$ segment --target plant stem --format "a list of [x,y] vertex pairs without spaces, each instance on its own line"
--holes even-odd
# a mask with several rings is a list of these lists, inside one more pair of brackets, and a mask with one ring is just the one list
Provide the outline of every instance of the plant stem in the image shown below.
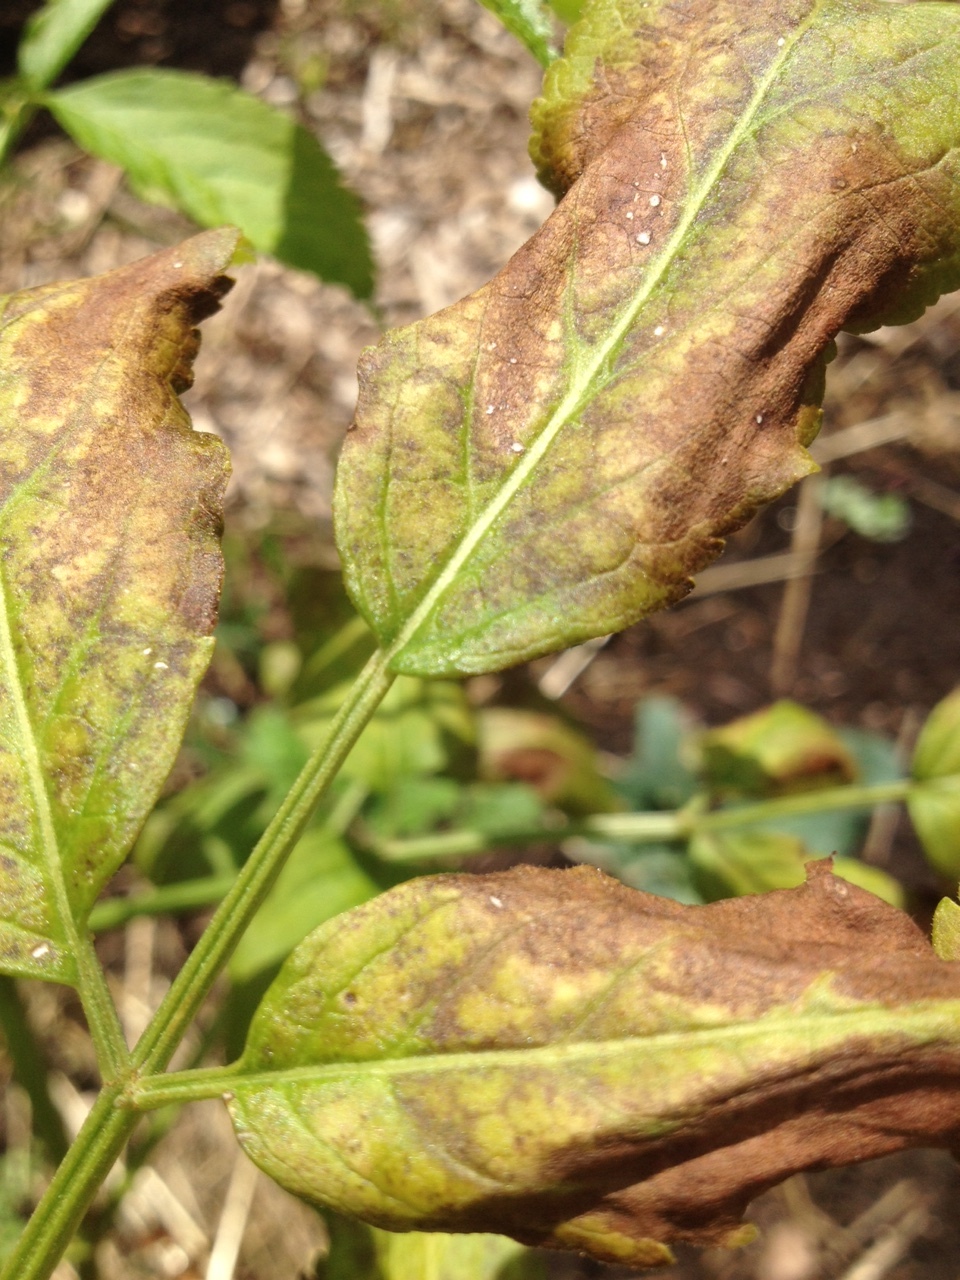
[[236,879],[234,874],[202,877],[177,884],[165,885],[129,897],[109,899],[99,903],[92,910],[88,923],[92,932],[98,933],[116,928],[137,917],[180,912],[215,904],[222,900]]
[[698,830],[716,831],[767,822],[782,818],[813,813],[854,809],[866,809],[882,804],[904,801],[914,783],[909,777],[884,783],[868,785],[847,785],[781,797],[771,800],[717,810],[697,818],[695,825]]
[[125,1093],[139,1077],[163,1071],[264,896],[269,890],[316,806],[395,677],[386,667],[390,655],[378,650],[359,676],[332,723],[326,742],[315,751],[239,874],[133,1052],[131,1066],[120,1081],[104,1088],[75,1142],[46,1191],[0,1275],[0,1280],[47,1280],[114,1161],[122,1151],[138,1121],[139,1113],[122,1106]]
[[103,1088],[67,1155],[57,1170],[2,1272],[3,1280],[47,1280],[65,1251],[91,1201],[121,1152],[139,1118],[137,1114],[117,1109],[116,1102],[122,1088],[120,1083]]
[[399,862],[469,856],[483,853],[497,845],[555,841],[574,836],[592,836],[640,844],[686,840],[696,832],[733,829],[811,813],[867,808],[905,799],[913,782],[909,778],[871,785],[844,785],[706,812],[692,804],[677,811],[597,814],[565,825],[539,826],[493,836],[472,828],[459,829],[411,839],[396,839],[373,843],[373,851],[386,861]]

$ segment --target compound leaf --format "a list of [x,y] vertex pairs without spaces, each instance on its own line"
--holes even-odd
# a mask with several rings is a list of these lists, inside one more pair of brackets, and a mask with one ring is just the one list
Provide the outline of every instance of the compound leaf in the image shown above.
[[528,867],[485,876],[439,876],[410,881],[318,929],[293,952],[255,1015],[244,1056],[230,1075],[228,1101],[240,1141],[263,1170],[301,1196],[390,1230],[497,1231],[525,1242],[584,1250],[604,1260],[640,1265],[668,1262],[667,1240],[731,1243],[744,1238],[741,1213],[758,1192],[800,1168],[853,1162],[906,1146],[954,1143],[960,1122],[960,967],[939,959],[908,917],[833,875],[822,861],[799,888],[693,908],[640,893],[587,868],[560,872]]
[[622,627],[689,591],[691,574],[719,552],[724,534],[813,468],[805,447],[817,430],[824,369],[837,331],[911,319],[960,277],[960,8],[948,2],[899,5],[867,0],[594,0],[568,37],[565,55],[550,66],[535,114],[534,156],[545,180],[564,196],[555,213],[491,283],[453,307],[388,336],[362,359],[359,413],[340,460],[336,509],[338,539],[352,596],[398,670],[418,674],[471,673],[497,669]]
[[133,187],[145,198],[174,205],[205,227],[235,223],[257,248],[329,281],[346,284],[358,297],[369,297],[373,287],[371,251],[356,199],[341,186],[332,162],[314,137],[296,121],[226,81],[171,70],[139,69],[103,75],[46,95],[45,103],[66,131],[86,149],[124,168]]
[[218,538],[228,464],[224,447],[214,436],[195,434],[175,393],[189,385],[198,320],[212,313],[229,283],[220,274],[233,258],[238,234],[229,229],[207,234],[102,277],[35,289],[0,299],[0,791],[0,970],[69,982],[75,979],[76,942],[95,898],[126,855],[174,760],[196,688],[211,655],[222,569]]

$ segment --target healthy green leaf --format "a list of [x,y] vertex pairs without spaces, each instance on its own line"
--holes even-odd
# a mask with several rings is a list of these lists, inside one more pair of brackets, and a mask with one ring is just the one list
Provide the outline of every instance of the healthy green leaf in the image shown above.
[[453,1235],[441,1233],[413,1233],[399,1234],[382,1231],[333,1214],[326,1216],[331,1242],[329,1256],[319,1265],[318,1280],[546,1280],[543,1265],[537,1257],[514,1242],[501,1236],[487,1234]]
[[210,658],[222,568],[218,538],[228,465],[224,446],[211,435],[194,434],[176,393],[190,384],[197,320],[213,312],[228,283],[220,274],[232,259],[238,234],[230,229],[208,234],[94,280],[48,286],[0,299],[0,477],[0,586],[0,967],[5,972],[72,982],[78,938],[96,897],[127,853],[174,760],[196,688]]
[[939,871],[954,878],[960,877],[960,688],[951,693],[933,709],[919,736],[912,764],[912,774],[916,782],[908,794],[907,803],[910,816],[929,860]]
[[485,672],[620,628],[689,591],[689,576],[717,554],[724,534],[814,467],[805,448],[817,431],[824,370],[837,331],[911,319],[960,277],[960,8],[947,2],[892,6],[879,0],[594,0],[547,72],[543,96],[534,107],[534,154],[544,178],[565,197],[547,223],[490,284],[455,306],[387,337],[362,359],[358,415],[340,460],[336,506],[338,540],[353,598],[399,671],[426,674]]
[[488,876],[440,876],[411,881],[317,930],[291,955],[254,1018],[245,1054],[229,1078],[227,1099],[239,1138],[252,1158],[281,1184],[315,1202],[391,1230],[497,1231],[527,1242],[583,1250],[606,1260],[641,1265],[669,1262],[668,1240],[729,1243],[745,1237],[740,1217],[750,1198],[797,1169],[864,1159],[908,1145],[950,1144],[960,1124],[960,968],[939,959],[907,917],[831,875],[828,863],[814,863],[802,888],[690,908],[628,889],[589,868],[558,872],[528,867]]
[[481,0],[482,4],[497,16],[506,28],[521,41],[543,67],[547,67],[557,55],[551,9],[543,0]]
[[257,248],[332,282],[345,284],[359,297],[369,297],[373,284],[370,246],[360,218],[358,201],[341,186],[333,164],[311,133],[292,119],[227,82],[170,70],[140,69],[105,75],[49,94],[44,101],[60,123],[85,149],[123,167],[135,189],[146,198],[174,205],[205,227],[235,223]]
[[237,982],[244,982],[271,966],[276,966],[312,930],[332,917],[373,897],[380,888],[357,864],[343,840],[319,826],[310,830],[299,841],[264,904],[241,940],[230,962],[230,977]]
[[78,50],[113,0],[50,0],[28,19],[18,49],[18,65],[20,73],[29,88],[34,91],[40,91],[52,83]]

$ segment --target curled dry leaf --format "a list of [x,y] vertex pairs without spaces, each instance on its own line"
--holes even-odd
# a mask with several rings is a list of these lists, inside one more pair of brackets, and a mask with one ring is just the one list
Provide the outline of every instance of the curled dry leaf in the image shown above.
[[239,234],[229,229],[206,234],[102,277],[35,289],[0,300],[0,491],[0,970],[72,982],[77,939],[96,896],[126,855],[174,760],[196,688],[211,656],[222,570],[218,539],[228,464],[223,444],[209,435],[195,434],[176,394],[190,384],[198,320],[212,313],[229,283],[221,274],[233,257]]
[[585,867],[562,872],[526,867],[487,876],[451,875],[411,881],[323,926],[296,949],[265,998],[230,1086],[233,1121],[248,1153],[273,1178],[307,1198],[390,1230],[500,1231],[527,1243],[579,1249],[606,1260],[653,1266],[671,1259],[667,1242],[732,1243],[745,1238],[740,1216],[753,1196],[797,1170],[848,1163],[914,1145],[955,1145],[960,1138],[960,967],[939,958],[906,916],[835,876],[824,862],[811,864],[805,886],[693,908],[638,892]]
[[824,371],[837,331],[911,319],[960,277],[960,8],[943,2],[895,5],[875,0],[593,0],[548,74],[535,111],[534,157],[563,200],[553,215],[491,283],[453,307],[388,336],[362,359],[358,418],[341,457],[336,508],[338,537],[352,596],[400,671],[423,674],[484,672],[620,628],[689,591],[691,575],[720,551],[722,536],[813,468],[805,448],[817,430]]

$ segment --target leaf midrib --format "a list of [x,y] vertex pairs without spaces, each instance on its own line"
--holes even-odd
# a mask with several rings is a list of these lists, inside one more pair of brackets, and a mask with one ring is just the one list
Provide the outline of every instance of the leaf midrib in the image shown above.
[[688,202],[687,208],[660,254],[651,262],[647,279],[610,329],[607,338],[594,349],[589,360],[575,368],[571,384],[557,408],[511,472],[497,496],[492,499],[463,538],[424,597],[388,648],[385,657],[389,664],[403,652],[456,579],[459,572],[539,464],[561,430],[589,395],[595,380],[663,278],[733,155],[752,131],[765,98],[800,41],[817,18],[826,0],[816,0],[804,21],[798,25],[775,56],[723,148],[718,151],[713,164]]
[[59,845],[39,751],[22,683],[11,626],[11,604],[5,569],[0,565],[0,664],[5,674],[5,683],[12,701],[31,795],[39,829],[41,849],[47,881],[53,890],[57,921],[63,932],[62,940],[52,937],[51,941],[66,941],[70,953],[61,959],[69,965],[75,962],[80,942],[61,869]]
[[803,1032],[833,1033],[833,1039],[866,1036],[891,1041],[939,1041],[960,1050],[960,1000],[927,1002],[933,1007],[920,1010],[876,1006],[835,1014],[799,1015],[789,1013],[723,1026],[606,1040],[548,1044],[522,1048],[437,1053],[393,1059],[346,1062],[245,1072],[240,1064],[212,1073],[232,1087],[270,1087],[285,1083],[320,1083],[358,1075],[391,1078],[398,1075],[426,1074],[430,1075],[503,1066],[528,1070],[541,1064],[550,1068],[631,1056],[648,1051],[661,1053],[741,1043],[753,1039],[769,1040],[781,1036],[796,1041]]

